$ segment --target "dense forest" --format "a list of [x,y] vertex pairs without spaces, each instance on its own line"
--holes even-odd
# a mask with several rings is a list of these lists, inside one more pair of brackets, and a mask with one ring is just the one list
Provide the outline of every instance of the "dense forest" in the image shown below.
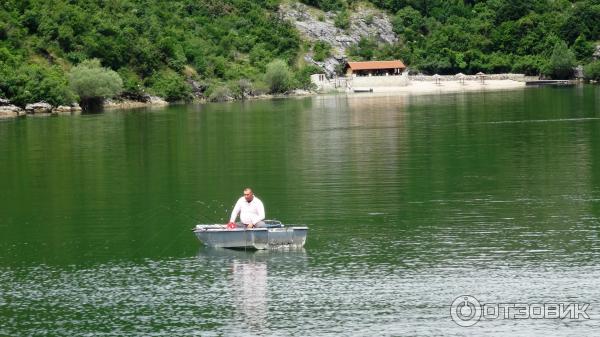
[[[569,77],[569,71],[565,74],[562,68],[570,68],[578,64],[584,65],[591,62],[596,43],[600,38],[600,0],[574,1],[558,0],[392,0],[371,0],[373,4],[393,14],[392,19],[395,32],[401,40],[396,48],[380,48],[379,52],[371,52],[378,47],[375,42],[365,39],[355,54],[380,57],[393,56],[402,59],[412,67],[426,73],[454,74],[459,72],[472,73],[479,71],[490,73],[514,72],[555,77]],[[345,11],[349,4],[344,0],[302,0],[307,4],[327,10]]]
[[[57,105],[83,99],[89,89],[86,78],[99,78],[104,71],[107,81],[120,81],[110,86],[116,94],[134,98],[150,93],[173,101],[190,99],[195,94],[216,100],[228,96],[240,97],[263,92],[283,92],[292,88],[310,88],[308,76],[319,69],[305,63],[302,56],[316,46],[302,40],[292,24],[283,21],[277,13],[279,0],[179,0],[163,1],[141,0],[1,0],[0,5],[0,96],[20,105],[42,100]],[[399,37],[398,44],[384,46],[366,37],[351,49],[351,59],[402,59],[414,69],[427,73],[517,72],[558,77],[570,76],[572,65],[586,65],[586,72],[592,79],[600,76],[598,61],[593,62],[592,55],[600,35],[600,0],[571,1],[563,0],[472,0],[371,0],[371,4],[387,12]],[[302,0],[306,4],[347,17],[356,3],[350,0]]]
[[[246,82],[236,83],[242,79],[261,81],[269,62],[278,59],[295,66],[301,45],[300,37],[291,25],[278,19],[276,1],[262,0],[185,0],[163,1],[140,0],[4,0],[0,4],[0,94],[19,104],[43,100],[55,104],[68,102],[74,95],[68,83],[68,73],[76,65],[88,59],[98,59],[103,67],[116,71],[122,79],[124,95],[135,96],[147,91],[173,101],[191,98],[193,88],[187,79],[196,79],[197,90],[216,89],[229,84],[244,88]],[[296,73],[301,73],[303,69],[295,69]]]

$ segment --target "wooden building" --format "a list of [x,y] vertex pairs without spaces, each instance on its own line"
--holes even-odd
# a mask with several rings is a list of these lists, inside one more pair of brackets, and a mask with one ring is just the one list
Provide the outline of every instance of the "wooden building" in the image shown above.
[[347,62],[345,69],[346,74],[348,77],[357,76],[379,76],[396,75],[400,75],[406,67],[402,61],[398,60],[394,60],[390,61],[375,61],[353,62]]

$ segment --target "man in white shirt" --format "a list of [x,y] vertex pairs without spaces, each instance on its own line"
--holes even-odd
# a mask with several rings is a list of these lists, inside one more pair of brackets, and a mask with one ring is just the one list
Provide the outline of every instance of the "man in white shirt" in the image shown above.
[[238,200],[231,214],[230,221],[228,226],[232,227],[239,213],[241,223],[245,225],[247,228],[260,227],[266,227],[264,222],[265,216],[264,206],[261,200],[255,197],[251,188],[245,188],[243,192],[244,195]]

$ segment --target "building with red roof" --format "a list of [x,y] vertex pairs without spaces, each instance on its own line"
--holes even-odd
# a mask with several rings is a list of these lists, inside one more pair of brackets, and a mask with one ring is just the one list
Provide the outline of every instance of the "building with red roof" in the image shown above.
[[398,60],[393,60],[389,61],[375,61],[353,62],[347,62],[345,69],[346,74],[348,77],[357,76],[375,76],[396,75],[400,75],[406,67],[402,61]]

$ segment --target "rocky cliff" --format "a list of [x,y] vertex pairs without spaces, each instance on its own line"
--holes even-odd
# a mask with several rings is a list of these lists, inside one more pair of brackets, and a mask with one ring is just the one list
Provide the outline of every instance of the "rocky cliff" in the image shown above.
[[349,14],[349,23],[348,28],[342,29],[335,26],[336,12],[325,12],[300,3],[282,3],[279,8],[279,15],[294,25],[304,39],[312,43],[319,41],[327,42],[332,48],[331,56],[322,61],[316,61],[312,52],[307,54],[304,58],[308,63],[317,65],[323,68],[330,78],[334,73],[336,66],[345,62],[347,55],[347,48],[359,42],[361,38],[366,37],[373,39],[381,43],[393,44],[398,40],[393,31],[389,17],[380,10],[357,4]]

